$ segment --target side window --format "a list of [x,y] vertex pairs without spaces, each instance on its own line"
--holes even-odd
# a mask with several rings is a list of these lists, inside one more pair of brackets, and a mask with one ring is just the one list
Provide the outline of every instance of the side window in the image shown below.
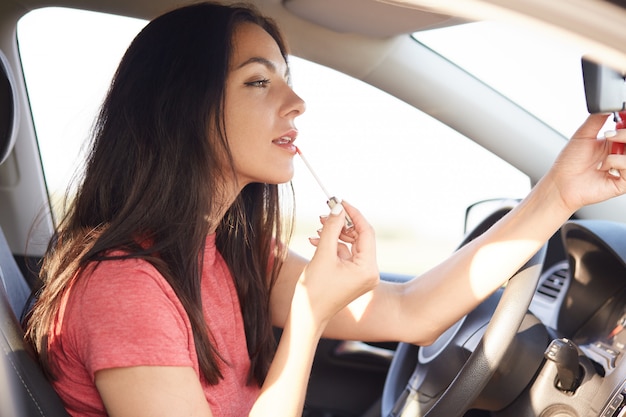
[[[351,202],[363,212],[376,229],[380,270],[417,275],[452,253],[462,236],[465,207],[479,200],[500,197],[522,198],[529,190],[530,184],[527,176],[451,129],[412,107],[366,84],[335,71],[296,57],[290,59],[294,89],[307,103],[307,111],[295,121],[300,132],[297,143],[330,192]],[[34,11],[24,17],[18,27],[18,39],[49,192],[57,211],[73,173],[81,163],[81,153],[98,108],[117,65],[128,44],[146,22],[137,20],[75,10],[51,8]],[[307,240],[319,228],[318,215],[327,213],[324,194],[300,160],[296,160],[295,188],[297,221],[291,247],[306,256],[312,256],[313,248]],[[56,14],[53,19],[41,17],[51,13]],[[45,26],[55,21],[54,29]]]
[[73,175],[80,166],[83,159],[82,154],[95,117],[118,63],[130,42],[144,25],[144,21],[105,14],[62,8],[45,8],[31,11],[18,22],[17,33],[21,58],[50,199],[56,219],[60,217],[66,189]]

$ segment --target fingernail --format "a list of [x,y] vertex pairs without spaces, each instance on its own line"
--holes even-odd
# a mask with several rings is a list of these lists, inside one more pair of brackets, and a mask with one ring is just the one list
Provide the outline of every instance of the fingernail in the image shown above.
[[602,168],[603,164],[603,163],[604,162],[600,161],[597,166],[596,169],[599,170]]
[[620,178],[621,176],[620,171],[614,168],[612,168],[608,170],[608,174],[616,178]]
[[343,211],[343,206],[340,204],[335,204],[330,211],[332,215],[336,215],[334,216],[341,214]]
[[614,130],[607,130],[609,131],[605,131],[604,136],[605,138],[609,138],[613,137],[617,135],[617,132]]

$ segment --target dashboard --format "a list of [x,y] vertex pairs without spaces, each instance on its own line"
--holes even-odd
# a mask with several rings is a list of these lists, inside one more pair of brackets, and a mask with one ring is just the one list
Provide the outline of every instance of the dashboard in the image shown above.
[[582,220],[567,222],[548,244],[545,267],[529,309],[544,325],[553,339],[571,342],[577,351],[579,367],[576,386],[571,391],[559,388],[559,378],[562,374],[561,364],[550,360],[544,362],[532,383],[516,401],[504,410],[494,414],[500,416],[600,416],[605,417],[626,416],[626,296],[626,225],[610,221]]

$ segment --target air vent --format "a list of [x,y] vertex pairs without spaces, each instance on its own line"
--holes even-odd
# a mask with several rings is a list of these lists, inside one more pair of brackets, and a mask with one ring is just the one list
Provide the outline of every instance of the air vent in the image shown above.
[[567,265],[560,264],[554,268],[548,273],[546,278],[541,282],[537,290],[537,294],[542,296],[549,301],[555,301],[559,296],[563,289],[567,286],[569,278],[569,273]]

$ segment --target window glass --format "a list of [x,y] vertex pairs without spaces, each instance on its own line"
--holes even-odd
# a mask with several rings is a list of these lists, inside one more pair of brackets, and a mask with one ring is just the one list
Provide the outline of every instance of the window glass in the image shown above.
[[[524,196],[530,188],[527,176],[451,129],[412,107],[364,83],[332,70],[296,57],[290,59],[294,89],[307,103],[307,111],[296,121],[300,132],[297,143],[330,193],[346,199],[358,207],[374,225],[377,235],[380,270],[400,273],[419,274],[451,253],[462,238],[465,208],[476,201],[498,197],[516,198]],[[71,175],[80,164],[80,152],[115,69],[126,47],[145,22],[137,20],[74,10],[53,8],[33,11],[24,17],[18,27],[18,38],[47,182],[52,200],[63,196]],[[318,215],[327,213],[326,197],[298,157],[294,179],[297,220],[291,247],[306,256],[311,256],[314,251],[307,238],[315,235],[319,225]]]
[[30,12],[18,22],[18,39],[22,63],[48,190],[55,217],[59,218],[63,198],[71,178],[83,161],[82,154],[97,112],[118,64],[129,43],[146,23],[141,20],[64,8],[45,8]]
[[414,33],[414,38],[436,51],[511,99],[569,138],[588,115],[585,99],[581,65],[581,58],[584,52],[579,46],[555,36],[547,36],[544,31],[502,22],[484,21]]

